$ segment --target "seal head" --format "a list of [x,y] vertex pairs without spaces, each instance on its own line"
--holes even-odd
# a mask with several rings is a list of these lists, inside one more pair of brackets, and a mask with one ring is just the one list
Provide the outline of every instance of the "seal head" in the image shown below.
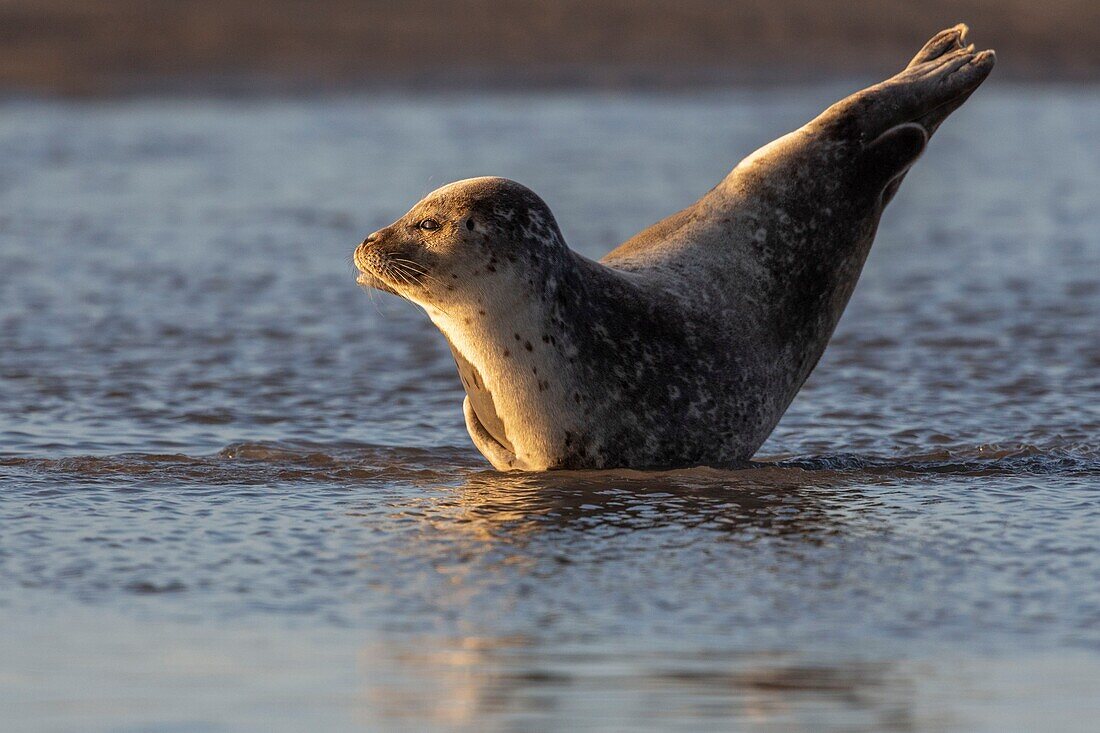
[[406,298],[424,307],[444,310],[482,301],[506,279],[527,280],[551,270],[568,250],[550,208],[533,192],[516,182],[495,176],[457,181],[432,192],[392,224],[369,235],[355,251],[355,262],[360,271],[359,284],[381,289]]
[[483,352],[489,348],[505,360],[524,351],[527,340],[495,348],[496,338],[485,331],[506,326],[542,299],[533,289],[552,283],[573,259],[547,204],[531,190],[513,181],[496,176],[461,180],[432,192],[394,223],[368,236],[355,251],[355,262],[360,272],[358,282],[408,299],[424,308],[447,337],[467,396],[465,417],[482,450],[501,452],[500,463],[515,465],[514,450],[483,372],[487,367]]

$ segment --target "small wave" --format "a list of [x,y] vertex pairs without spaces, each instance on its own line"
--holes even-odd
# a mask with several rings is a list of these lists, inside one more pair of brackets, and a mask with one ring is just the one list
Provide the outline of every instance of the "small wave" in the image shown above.
[[132,593],[140,595],[150,595],[170,593],[178,593],[187,590],[187,586],[183,582],[176,580],[169,581],[164,583],[160,583],[144,581],[134,581],[125,585],[125,589]]
[[25,475],[60,476],[93,482],[124,481],[139,479],[162,482],[253,484],[281,482],[324,482],[351,483],[374,479],[402,480],[411,477],[444,481],[453,479],[457,468],[480,468],[481,464],[472,450],[464,451],[454,447],[414,448],[347,443],[334,445],[243,442],[229,445],[212,455],[126,453],[102,456],[75,456],[48,458],[15,456],[0,458],[0,467],[18,470]]
[[[58,458],[0,457],[0,467],[43,476],[56,475],[96,482],[137,479],[181,482],[254,484],[280,482],[317,482],[412,481],[416,483],[445,483],[494,476],[503,481],[472,449],[453,447],[405,447],[350,443],[337,444],[240,442],[229,445],[212,455],[126,453],[106,456],[75,456]],[[509,483],[526,485],[532,481],[543,487],[580,481],[592,485],[608,481],[651,484],[656,480],[712,484],[739,484],[746,480],[783,484],[807,472],[875,476],[927,476],[1100,475],[1100,450],[1092,446],[1044,447],[1028,444],[984,445],[897,456],[842,453],[765,459],[726,468],[699,467],[672,471],[639,471],[633,470],[553,472],[538,474],[506,474]]]
[[947,449],[906,456],[866,456],[851,454],[831,454],[806,458],[794,457],[765,462],[754,462],[754,466],[765,466],[800,469],[810,471],[863,472],[871,474],[950,474],[974,476],[987,475],[1067,475],[1100,474],[1100,449],[1092,446],[1042,447],[1030,444],[1001,445],[987,444],[967,448]]

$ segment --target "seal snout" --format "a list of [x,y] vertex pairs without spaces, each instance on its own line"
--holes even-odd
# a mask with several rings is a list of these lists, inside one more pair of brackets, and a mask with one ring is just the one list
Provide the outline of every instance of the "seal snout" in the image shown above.
[[359,270],[365,273],[371,273],[373,269],[371,265],[372,244],[377,240],[377,233],[373,233],[363,240],[356,248],[354,252],[354,263]]
[[381,246],[385,230],[378,230],[368,235],[357,247],[354,254],[354,260],[357,267],[366,272],[373,272],[384,268],[385,253],[381,250]]
[[431,279],[426,265],[420,262],[416,254],[406,241],[399,236],[394,237],[391,227],[373,233],[367,237],[356,247],[353,257],[354,264],[361,274],[357,279],[359,284],[372,287],[405,297],[410,289],[423,290]]
[[357,247],[355,251],[355,259],[357,266],[360,265],[360,262],[367,263],[367,256],[371,250],[373,245],[379,241],[380,237],[380,232],[376,231],[368,235]]
[[390,292],[397,293],[386,281],[387,270],[384,257],[377,245],[380,239],[380,232],[374,232],[365,238],[356,248],[353,255],[353,262],[359,273],[357,281],[360,285],[378,288]]

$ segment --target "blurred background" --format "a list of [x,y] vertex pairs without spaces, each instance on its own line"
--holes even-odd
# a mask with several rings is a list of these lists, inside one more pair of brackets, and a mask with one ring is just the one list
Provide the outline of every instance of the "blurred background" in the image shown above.
[[448,2],[441,0],[99,0],[1,0],[0,5],[0,84],[9,89],[76,94],[94,94],[172,88],[194,91],[294,90],[379,85],[475,83],[520,85],[653,86],[737,81],[818,78],[835,74],[861,74],[895,66],[934,32],[962,19],[981,31],[982,42],[1003,53],[999,74],[1021,79],[1088,79],[1100,70],[1100,4],[1087,0],[955,0],[852,2],[841,0],[684,0],[665,2],[658,0],[491,0]]

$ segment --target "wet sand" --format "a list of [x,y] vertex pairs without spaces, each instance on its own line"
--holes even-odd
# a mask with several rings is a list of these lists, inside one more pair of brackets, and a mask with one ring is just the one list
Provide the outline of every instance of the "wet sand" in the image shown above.
[[1086,0],[1037,3],[1030,0],[847,3],[842,1],[686,0],[674,3],[651,0],[561,0],[550,3],[510,0],[452,3],[433,0],[355,2],[351,0],[269,0],[259,3],[236,0],[122,0],[87,4],[68,0],[3,0],[0,4],[0,89],[72,94],[160,91],[290,92],[363,86],[510,86],[661,87],[753,81],[802,81],[834,75],[881,75],[899,67],[936,31],[962,20],[969,23],[982,44],[1000,52],[999,77],[1027,79],[1093,79],[1100,68],[1100,4]]

